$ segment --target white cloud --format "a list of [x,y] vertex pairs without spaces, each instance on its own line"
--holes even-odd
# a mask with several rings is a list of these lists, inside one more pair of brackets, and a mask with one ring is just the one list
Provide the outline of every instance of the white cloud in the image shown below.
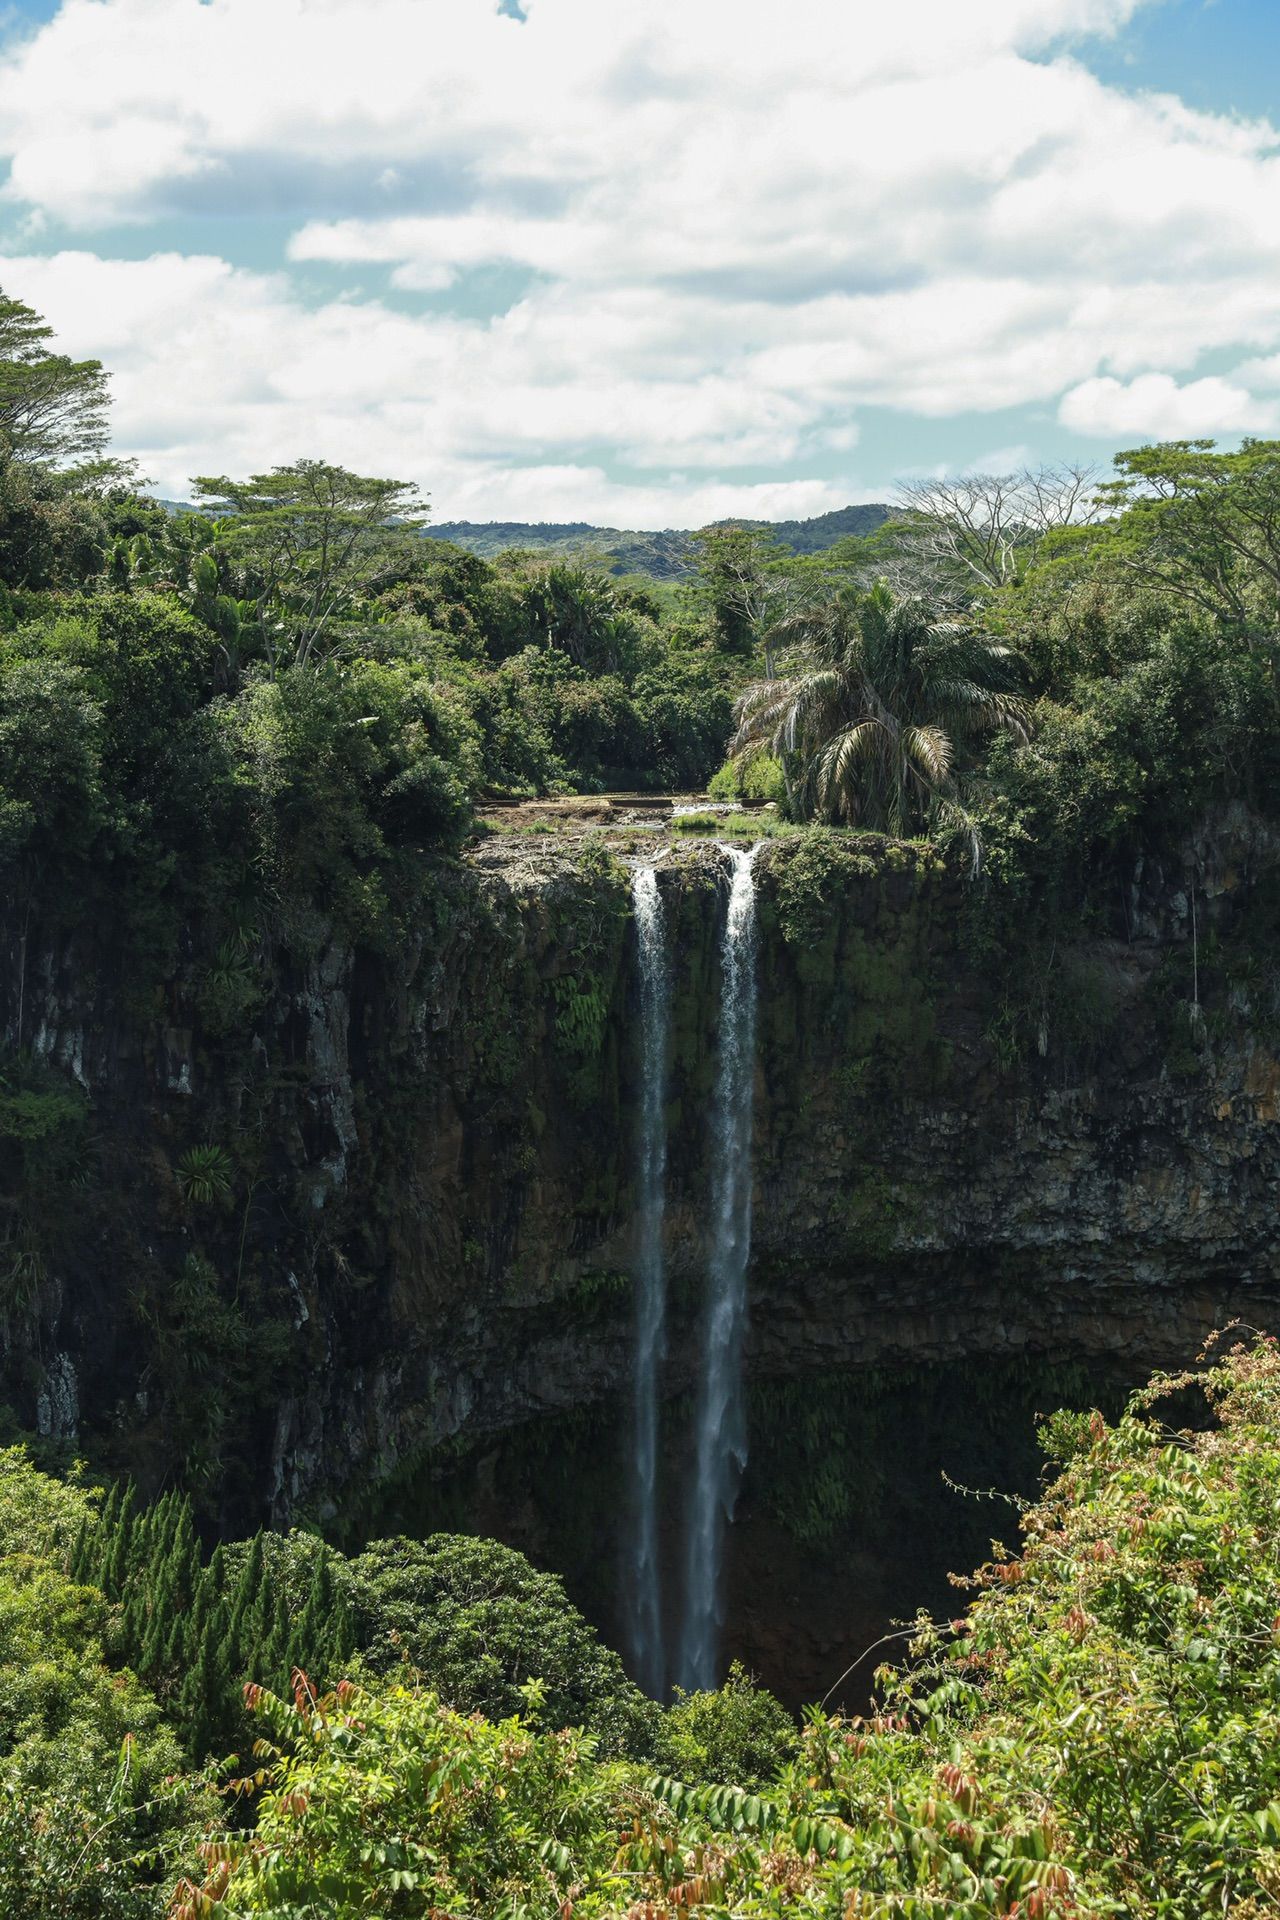
[[1275,402],[1262,400],[1240,385],[1214,376],[1180,384],[1168,375],[1149,373],[1126,383],[1111,377],[1094,378],[1075,387],[1063,397],[1058,416],[1067,427],[1112,441],[1124,436],[1140,435],[1153,440],[1212,436],[1243,431],[1263,432],[1274,429],[1280,421],[1280,409]]
[[[373,302],[338,301],[310,310],[297,299],[284,276],[237,271],[218,258],[160,253],[142,262],[105,262],[84,251],[0,258],[0,277],[53,317],[68,351],[99,354],[111,369],[117,446],[137,459],[163,493],[184,498],[190,475],[215,471],[248,472],[306,453],[416,481],[435,496],[441,517],[611,518],[628,525],[696,524],[714,514],[746,514],[822,512],[849,499],[850,484],[795,478],[761,486],[688,471],[757,459],[780,465],[795,451],[800,425],[781,402],[767,408],[733,382],[658,383],[608,372],[607,356],[563,391],[539,377],[568,350],[570,329],[530,345],[520,314],[488,333],[450,320],[420,321]],[[624,484],[607,479],[601,461],[629,441],[643,476]],[[577,458],[548,462],[542,448],[576,441]]]
[[[715,181],[742,168],[749,179],[812,157],[812,141],[836,135],[841,147],[860,116],[848,112],[851,97],[866,88],[920,76],[956,76],[1013,47],[1037,49],[1063,33],[1109,32],[1135,11],[1136,0],[901,0],[891,9],[863,9],[853,22],[841,0],[794,0],[785,8],[755,0],[651,0],[633,11],[601,6],[598,0],[536,0],[526,25],[498,13],[489,0],[65,0],[55,20],[14,55],[0,81],[0,132],[15,155],[13,191],[67,218],[92,220],[146,209],[152,197],[229,161],[284,152],[320,162],[380,158],[389,165],[445,154],[468,161],[486,178],[582,183],[600,157],[630,154],[633,185],[645,165],[671,151],[701,160]],[[956,97],[945,118],[959,129],[970,118]]]
[[[484,0],[65,0],[54,21],[0,62],[0,149],[13,159],[4,197],[27,237],[0,273],[50,316],[75,351],[98,353],[116,372],[118,437],[173,491],[190,471],[249,466],[311,450],[431,485],[445,512],[556,513],[659,523],[702,509],[746,511],[762,471],[830,506],[853,477],[813,479],[858,447],[858,411],[873,405],[933,419],[1034,407],[1072,431],[1095,435],[1238,430],[1270,419],[1262,362],[1280,351],[1280,162],[1272,129],[1106,88],[1062,48],[1120,27],[1144,0],[906,0],[850,18],[846,0],[651,0],[633,10],[582,0],[529,0],[524,24]],[[96,225],[268,208],[291,224],[276,272],[247,271],[199,252],[111,261],[91,250]],[[392,290],[316,300],[312,281],[334,270]],[[474,310],[476,281],[516,288],[493,314]],[[1207,353],[1247,365],[1196,377]],[[59,227],[83,241],[41,258]]]

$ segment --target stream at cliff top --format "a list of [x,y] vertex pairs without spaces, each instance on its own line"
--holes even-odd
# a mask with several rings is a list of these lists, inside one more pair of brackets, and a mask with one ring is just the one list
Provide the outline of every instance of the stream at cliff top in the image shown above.
[[746,1456],[746,1428],[742,1373],[747,1298],[746,1281],[751,1229],[751,1166],[756,1008],[756,907],[753,865],[756,850],[720,845],[730,867],[730,895],[722,940],[718,1070],[713,1111],[711,1198],[712,1242],[707,1296],[701,1333],[701,1373],[695,1416],[695,1465],[687,1521],[683,1625],[676,1678],[689,1691],[715,1687],[722,1622],[725,1536]]
[[642,1073],[636,1173],[636,1244],[634,1278],[634,1361],[631,1477],[634,1509],[624,1585],[625,1626],[631,1669],[638,1683],[655,1698],[661,1695],[666,1681],[661,1608],[657,1500],[660,1375],[665,1355],[664,1187],[666,1163],[666,1089],[670,1028],[670,981],[663,908],[653,867],[639,867],[632,875],[633,912],[638,944]]

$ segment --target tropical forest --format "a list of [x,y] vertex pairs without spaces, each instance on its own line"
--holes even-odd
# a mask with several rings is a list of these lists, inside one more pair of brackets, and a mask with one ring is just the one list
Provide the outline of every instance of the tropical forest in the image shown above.
[[810,1915],[839,1920],[1266,1920],[1280,1902],[1280,439],[1141,436],[1103,461],[927,471],[848,509],[654,531],[575,521],[440,520],[420,486],[306,454],[190,476],[179,501],[115,448],[111,367],[76,354],[8,272],[0,309],[0,1914],[7,1920],[653,1920]]

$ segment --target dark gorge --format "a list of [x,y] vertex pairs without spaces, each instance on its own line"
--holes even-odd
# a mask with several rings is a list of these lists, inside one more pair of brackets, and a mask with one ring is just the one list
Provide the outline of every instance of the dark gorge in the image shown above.
[[[166,930],[112,914],[106,881],[90,879],[74,916],[30,888],[5,928],[4,1028],[10,1063],[0,1098],[5,1207],[4,1390],[12,1424],[149,1492],[188,1486],[209,1536],[313,1523],[341,1542],[444,1528],[498,1536],[564,1574],[572,1594],[615,1642],[623,1642],[632,1481],[638,1115],[642,1109],[641,982],[632,917],[632,869],[652,865],[665,923],[671,997],[662,1224],[667,1314],[656,1442],[663,1605],[677,1604],[711,1244],[726,858],[711,839],[673,833],[662,811],[601,807],[596,830],[490,831],[463,860],[425,863],[411,913],[369,942],[319,909],[239,930],[191,922]],[[759,977],[744,1399],[749,1452],[728,1543],[725,1646],[791,1702],[818,1697],[891,1621],[946,1602],[945,1570],[969,1565],[1017,1521],[976,1494],[1036,1485],[1035,1417],[1060,1405],[1110,1407],[1155,1365],[1184,1365],[1214,1327],[1277,1323],[1278,1026],[1263,958],[1275,947],[1277,847],[1270,828],[1233,805],[1158,859],[1130,861],[1069,941],[1023,927],[1016,949],[985,888],[926,844],[822,833],[766,839],[754,860]],[[866,1694],[865,1667],[844,1685],[851,1701]]]

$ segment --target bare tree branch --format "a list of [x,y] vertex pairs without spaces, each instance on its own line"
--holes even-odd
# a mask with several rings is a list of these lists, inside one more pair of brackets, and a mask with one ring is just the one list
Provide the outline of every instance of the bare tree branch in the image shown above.
[[922,479],[905,483],[897,490],[902,513],[896,566],[918,586],[942,592],[955,601],[1015,584],[1036,557],[1047,535],[1067,526],[1093,524],[1104,512],[1097,499],[1098,471],[1092,467],[1070,464],[1006,474],[973,474],[955,478]]

